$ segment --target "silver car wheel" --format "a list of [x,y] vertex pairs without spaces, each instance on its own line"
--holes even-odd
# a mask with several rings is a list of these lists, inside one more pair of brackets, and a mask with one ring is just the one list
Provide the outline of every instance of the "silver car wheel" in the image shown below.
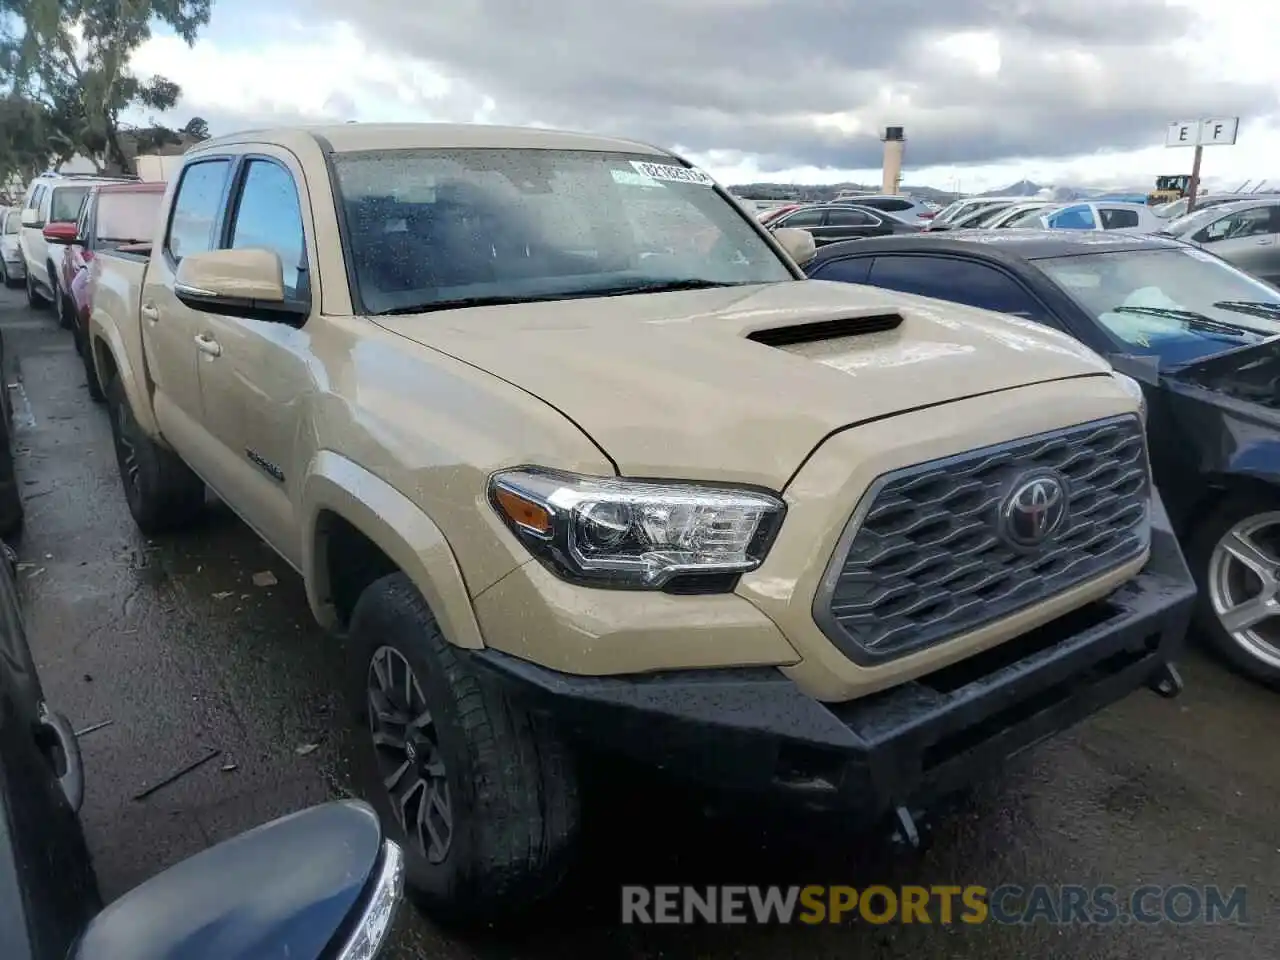
[[1266,512],[1243,519],[1230,528],[1219,540],[1210,556],[1207,581],[1208,598],[1223,630],[1248,655],[1273,668],[1280,669],[1280,512]]

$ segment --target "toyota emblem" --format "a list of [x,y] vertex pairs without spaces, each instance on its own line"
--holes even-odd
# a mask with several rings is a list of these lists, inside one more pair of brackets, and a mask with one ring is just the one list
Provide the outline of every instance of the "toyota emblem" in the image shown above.
[[1001,533],[1011,543],[1020,547],[1034,547],[1044,543],[1064,526],[1068,516],[1068,498],[1065,480],[1055,473],[1044,471],[1025,475],[1017,479],[1001,508]]

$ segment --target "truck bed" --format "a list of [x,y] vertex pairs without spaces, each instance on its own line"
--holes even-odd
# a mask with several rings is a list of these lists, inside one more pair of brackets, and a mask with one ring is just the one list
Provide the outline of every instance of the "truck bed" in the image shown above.
[[[150,406],[145,371],[146,367],[142,337],[140,310],[143,285],[146,277],[152,243],[123,245],[113,250],[100,252],[92,261],[90,269],[91,306],[89,328],[90,344],[102,339],[111,345],[111,355],[115,357],[127,396],[143,429],[151,430]],[[108,371],[99,366],[98,373],[105,390]],[[101,352],[95,349],[95,357],[100,364]]]

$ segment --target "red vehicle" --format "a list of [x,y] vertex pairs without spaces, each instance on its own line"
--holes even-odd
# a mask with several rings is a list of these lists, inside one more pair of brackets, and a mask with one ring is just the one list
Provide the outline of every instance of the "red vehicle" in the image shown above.
[[87,346],[87,336],[91,297],[89,264],[97,253],[134,243],[148,242],[154,233],[166,182],[130,182],[94,185],[81,207],[79,222],[73,224],[51,223],[43,229],[46,240],[66,247],[61,263],[60,289],[71,293],[62,295],[57,306],[62,326],[73,330],[77,348],[84,362],[90,395],[96,400],[102,400],[101,390]]

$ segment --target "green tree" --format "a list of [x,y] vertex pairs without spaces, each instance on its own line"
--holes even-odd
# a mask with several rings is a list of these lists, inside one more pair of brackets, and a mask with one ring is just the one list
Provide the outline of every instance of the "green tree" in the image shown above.
[[190,45],[210,17],[212,0],[0,0],[0,18],[14,25],[7,38],[0,37],[0,80],[10,93],[32,102],[45,116],[48,143],[56,160],[64,161],[81,152],[101,167],[109,164],[130,172],[133,164],[120,143],[120,114],[131,107],[172,108],[181,94],[178,85],[160,76],[144,80],[132,74],[128,65],[133,52],[152,35],[153,23],[167,24]]
[[47,167],[54,153],[50,139],[51,127],[47,115],[36,104],[15,95],[0,96],[0,196],[10,192],[9,188],[19,189]]

